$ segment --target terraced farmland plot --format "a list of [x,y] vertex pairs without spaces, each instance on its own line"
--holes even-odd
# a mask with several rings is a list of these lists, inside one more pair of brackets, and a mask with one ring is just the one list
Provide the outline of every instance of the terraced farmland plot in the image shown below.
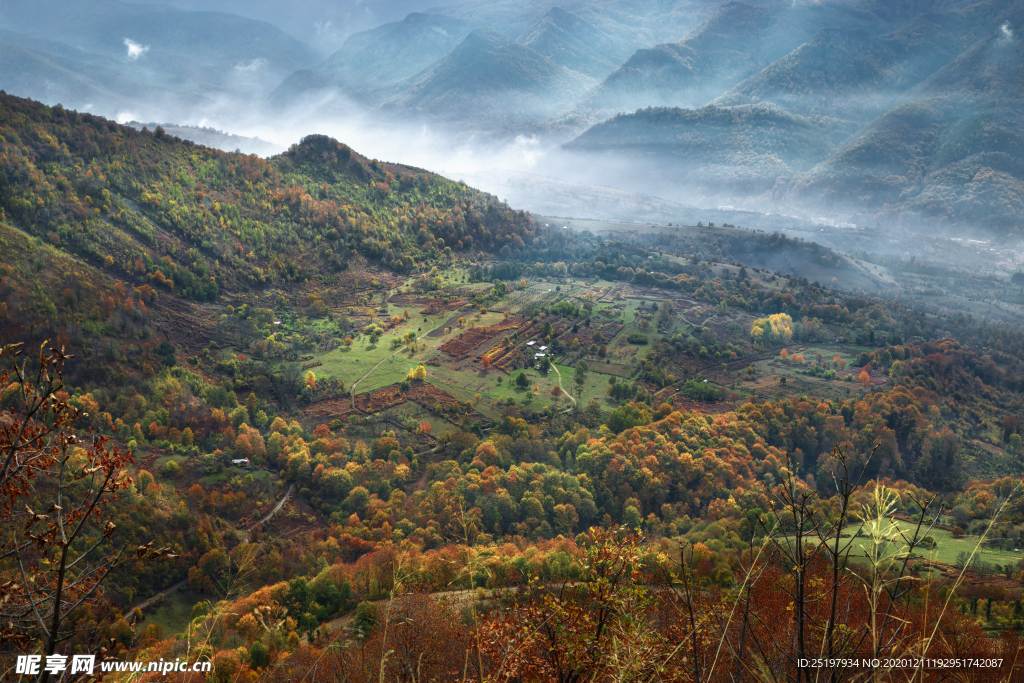
[[494,325],[488,327],[474,328],[460,334],[456,337],[441,345],[440,349],[450,356],[460,358],[469,355],[479,346],[490,340],[500,332],[521,327],[526,321],[518,316],[510,316],[510,317]]
[[507,374],[517,368],[526,366],[532,360],[527,353],[533,351],[520,340],[514,340],[506,337],[499,340],[488,349],[481,354],[481,363],[484,358],[489,359],[491,367],[499,369]]

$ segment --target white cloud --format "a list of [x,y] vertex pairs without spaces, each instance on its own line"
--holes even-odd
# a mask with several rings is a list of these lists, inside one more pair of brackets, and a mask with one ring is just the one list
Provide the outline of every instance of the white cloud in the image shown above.
[[131,121],[136,119],[136,115],[134,113],[127,111],[121,111],[123,112],[118,112],[115,118],[116,121],[121,124],[125,124]]
[[1000,29],[1002,33],[1005,38],[1012,38],[1013,32],[1010,27],[1008,22],[1001,25]]
[[124,43],[127,48],[127,55],[128,59],[134,61],[144,54],[149,48],[149,46],[144,46],[128,38],[124,38]]
[[268,64],[267,60],[262,58],[258,58],[250,61],[250,62],[238,64],[234,68],[240,71],[255,71],[264,67]]

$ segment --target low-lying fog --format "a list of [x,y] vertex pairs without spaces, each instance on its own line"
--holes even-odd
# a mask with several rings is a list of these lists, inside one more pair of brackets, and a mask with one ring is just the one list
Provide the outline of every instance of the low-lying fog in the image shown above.
[[0,9],[0,86],[11,93],[98,114],[139,127],[161,122],[171,133],[222,149],[269,156],[313,133],[332,135],[366,156],[427,169],[467,182],[537,214],[626,222],[692,224],[699,220],[800,233],[840,248],[934,259],[946,252],[935,239],[976,237],[998,245],[1000,268],[1017,267],[1016,246],[1024,219],[1024,99],[1016,79],[1023,21],[1012,0],[977,5],[963,0],[931,13],[906,4],[884,9],[869,0],[743,3],[694,0],[644,7],[625,0],[495,0],[434,8],[425,0],[378,2],[301,0],[286,7],[270,0],[138,0],[8,0]]

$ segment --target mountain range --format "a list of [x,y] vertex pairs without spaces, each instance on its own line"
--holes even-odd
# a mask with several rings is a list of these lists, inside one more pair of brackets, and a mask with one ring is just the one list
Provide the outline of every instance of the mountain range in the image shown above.
[[[0,7],[0,56],[15,67],[0,74],[0,87],[15,94],[126,119],[202,123],[210,117],[223,129],[243,114],[286,130],[295,121],[328,127],[362,117],[390,136],[427,126],[437,136],[481,144],[478,156],[512,140],[530,141],[541,153],[539,166],[524,169],[573,181],[657,194],[683,204],[725,203],[760,210],[900,226],[944,225],[1015,231],[1024,219],[1019,129],[1022,11],[1010,0],[911,0],[894,4],[879,0],[759,1],[659,0],[641,5],[623,0],[505,0],[437,6],[410,0],[356,20],[350,2],[328,10],[312,1],[300,3],[287,19],[268,5],[216,0],[205,13],[191,0],[163,4],[89,0],[69,8],[57,0],[13,0]],[[328,30],[325,17],[350,18]]]
[[475,29],[452,50],[428,69],[397,85],[400,93],[385,102],[384,109],[396,109],[406,116],[425,115],[428,119],[452,122],[465,122],[469,113],[477,121],[488,121],[488,129],[503,128],[520,123],[545,119],[561,111],[585,92],[592,80],[559,64],[527,46],[513,41],[492,29]]
[[[767,8],[730,3],[682,42],[639,51],[576,106],[575,116],[600,120],[561,147],[556,156],[562,175],[588,182],[656,193],[697,203],[733,202],[760,210],[817,212],[842,220],[898,226],[968,226],[1013,233],[1024,221],[1019,112],[1022,101],[1020,12],[1007,3],[990,2],[939,11],[930,5],[898,22],[859,19],[860,27],[814,26],[822,15],[787,22],[782,32],[771,29],[781,13],[799,13],[799,6]],[[761,69],[755,69],[759,59],[793,39],[801,43]],[[690,98],[690,107],[628,109],[638,102],[669,103]],[[799,33],[810,26],[818,29],[806,42]],[[712,99],[711,94],[731,80],[737,81]],[[606,117],[618,107],[628,111]],[[695,59],[697,45],[705,51]]]

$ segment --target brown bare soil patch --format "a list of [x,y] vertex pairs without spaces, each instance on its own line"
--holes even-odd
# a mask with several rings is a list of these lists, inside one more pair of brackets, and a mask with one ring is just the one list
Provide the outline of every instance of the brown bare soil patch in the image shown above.
[[421,311],[421,315],[435,315],[447,311],[452,311],[457,310],[467,304],[467,300],[458,300],[447,302],[440,300],[434,300],[429,303],[427,307]]
[[653,404],[651,405],[657,406],[669,399],[669,397],[676,393],[676,388],[672,386],[668,386],[653,393]]
[[216,331],[216,322],[220,312],[212,307],[192,303],[173,296],[165,296],[154,302],[152,306],[167,316],[167,321],[157,325],[157,331],[167,336],[170,341],[190,355],[197,353],[208,346]]
[[473,328],[442,344],[440,348],[445,353],[455,358],[462,358],[472,353],[474,349],[488,341],[501,332],[512,329],[516,329],[524,325],[524,319],[518,316],[510,316],[510,317],[494,325],[486,327]]

